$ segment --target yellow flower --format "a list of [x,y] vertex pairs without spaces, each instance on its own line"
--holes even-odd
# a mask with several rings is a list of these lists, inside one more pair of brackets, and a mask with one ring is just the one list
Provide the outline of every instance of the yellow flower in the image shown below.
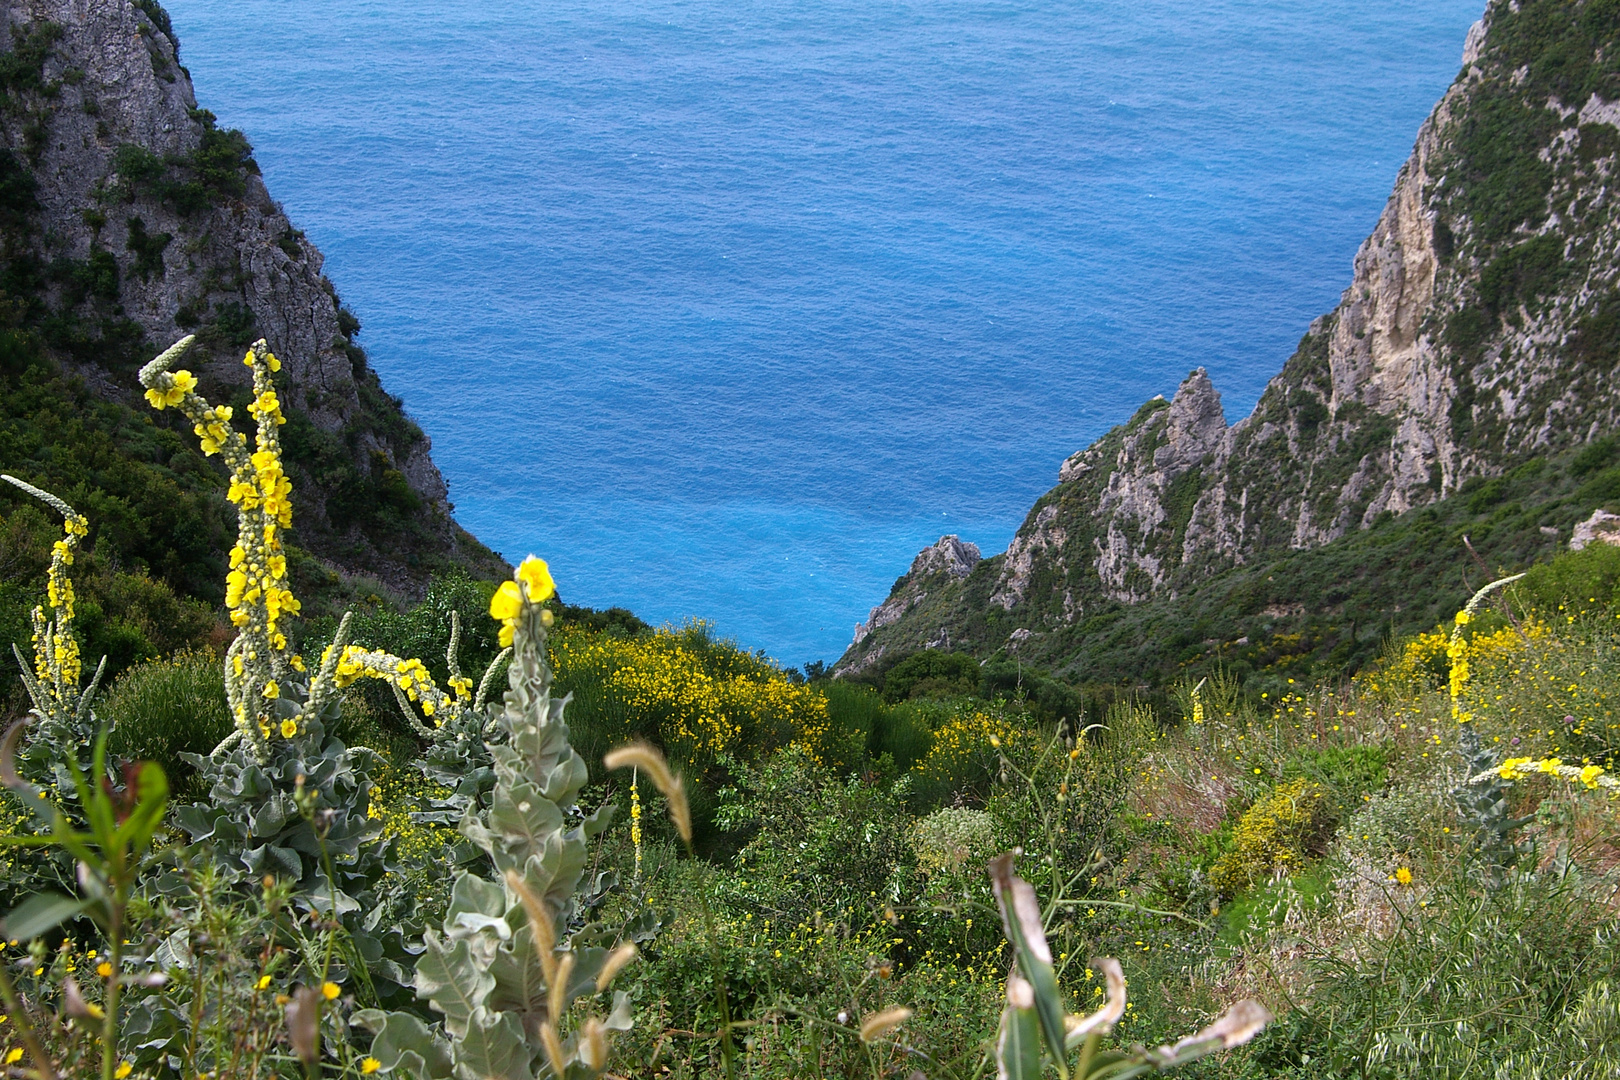
[[1413,878],[1413,874],[1409,868],[1402,866],[1396,870],[1395,877],[1398,883],[1404,886],[1412,884]]
[[113,969],[110,963],[106,961],[103,961],[96,966],[96,972],[98,976],[105,979],[110,977]]
[[555,586],[546,561],[530,554],[517,569],[517,577],[525,584],[530,602],[538,603],[550,598],[555,592]]
[[284,738],[291,739],[297,734],[298,727],[296,721],[290,718],[282,720],[279,729],[281,734]]
[[1598,777],[1604,773],[1604,769],[1596,765],[1587,765],[1580,771],[1579,780],[1590,789],[1596,789],[1598,785]]
[[257,982],[257,989],[262,990],[268,988],[271,983],[271,977],[268,975],[262,975]]
[[133,1064],[126,1060],[119,1063],[114,1072],[115,1080],[124,1080],[132,1074],[133,1070]]
[[503,581],[492,598],[490,605],[490,614],[494,618],[502,621],[516,618],[521,610],[522,596],[518,585],[514,580]]
[[4,1062],[7,1066],[14,1064],[22,1058],[23,1052],[21,1048],[14,1047],[7,1051],[4,1058]]
[[267,699],[274,699],[280,696],[279,686],[274,680],[266,681],[262,694]]
[[334,1000],[341,994],[341,988],[335,982],[327,981],[322,984],[321,990],[322,994],[326,1000]]
[[360,1063],[360,1070],[363,1075],[369,1075],[377,1072],[381,1067],[381,1062],[374,1057],[369,1056],[362,1059]]

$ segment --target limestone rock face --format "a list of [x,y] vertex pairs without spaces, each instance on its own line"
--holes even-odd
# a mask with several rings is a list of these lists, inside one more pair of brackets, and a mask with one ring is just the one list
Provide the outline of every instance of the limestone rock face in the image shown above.
[[[439,553],[488,555],[450,519],[447,487],[430,454],[430,442],[380,387],[346,332],[334,288],[322,273],[323,258],[270,196],[242,143],[241,161],[220,165],[228,182],[213,186],[194,164],[231,147],[208,113],[200,110],[171,33],[129,0],[0,0],[0,16],[11,31],[0,43],[55,26],[41,75],[53,98],[39,111],[27,158],[37,189],[40,258],[81,264],[110,259],[116,268],[116,295],[106,298],[107,318],[143,336],[145,349],[160,350],[190,331],[200,338],[186,362],[216,397],[251,383],[242,359],[248,341],[263,335],[285,366],[280,383],[284,405],[335,440],[360,474],[396,471],[421,503],[419,516]],[[325,493],[305,487],[299,491],[299,527],[310,537],[325,536],[335,564],[351,561],[409,591],[417,582],[401,554],[328,513]],[[111,371],[92,343],[63,361],[105,396],[134,401],[139,395],[132,372]],[[27,136],[6,123],[6,143],[16,151]],[[51,301],[72,306],[61,285],[51,285]]]
[[[1493,1],[1467,36],[1461,73],[1423,125],[1374,229],[1358,251],[1338,307],[1314,321],[1248,416],[1227,427],[1218,393],[1202,369],[1190,374],[1167,404],[1162,397],[1060,465],[1057,486],[1038,500],[1004,555],[991,557],[972,575],[853,644],[841,667],[883,649],[915,649],[947,630],[958,646],[988,653],[1007,647],[1009,629],[1029,631],[1017,639],[1019,652],[1061,668],[1069,631],[1098,605],[1132,604],[1181,590],[1220,571],[1322,544],[1449,496],[1471,480],[1498,475],[1529,455],[1567,450],[1620,426],[1620,182],[1620,75],[1538,84],[1536,51],[1563,33],[1526,20],[1576,17],[1502,0]],[[1593,73],[1620,49],[1620,26],[1591,41]]]
[[[909,571],[895,583],[890,595],[882,604],[871,609],[867,621],[856,625],[853,640],[858,645],[875,631],[894,623],[926,602],[932,589],[958,582],[969,576],[981,560],[980,550],[975,544],[963,542],[953,534],[944,536],[934,544],[922,550],[914,559]],[[883,651],[880,647],[857,666],[845,669],[852,672],[863,669],[881,658]]]
[[1572,550],[1582,550],[1593,543],[1603,543],[1620,547],[1620,515],[1598,509],[1587,519],[1577,524],[1573,532],[1569,545]]

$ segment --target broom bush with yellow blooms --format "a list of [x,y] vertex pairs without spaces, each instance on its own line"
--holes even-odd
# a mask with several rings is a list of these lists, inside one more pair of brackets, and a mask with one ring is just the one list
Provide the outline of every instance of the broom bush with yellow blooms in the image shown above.
[[[548,565],[532,556],[484,591],[489,619],[462,651],[467,585],[432,617],[447,642],[443,666],[359,638],[352,617],[319,634],[303,625],[287,562],[295,494],[281,464],[278,362],[262,341],[246,352],[253,392],[245,409],[210,404],[180,342],[140,372],[152,408],[185,416],[206,455],[222,459],[238,525],[224,598],[230,645],[138,669],[107,698],[107,746],[161,747],[161,732],[130,712],[167,708],[182,673],[191,744],[165,756],[195,772],[147,842],[118,825],[159,804],[146,774],[90,753],[104,730],[96,669],[78,654],[71,567],[95,524],[50,494],[17,482],[63,519],[21,674],[34,711],[8,744],[17,787],[0,804],[8,879],[43,899],[17,904],[4,921],[0,1069],[35,1078],[457,1077],[1130,1077],[1177,1067],[1207,1078],[1558,1076],[1620,1073],[1620,929],[1612,896],[1620,874],[1614,771],[1617,619],[1602,554],[1579,553],[1477,592],[1448,627],[1392,644],[1384,661],[1344,682],[1258,696],[1221,671],[1174,691],[1175,711],[1126,693],[1092,713],[1075,694],[1043,712],[987,675],[974,693],[970,657],[911,665],[967,672],[962,678],[881,690],[798,677],[694,624],[660,630],[563,607]],[[191,699],[217,693],[217,714]]]

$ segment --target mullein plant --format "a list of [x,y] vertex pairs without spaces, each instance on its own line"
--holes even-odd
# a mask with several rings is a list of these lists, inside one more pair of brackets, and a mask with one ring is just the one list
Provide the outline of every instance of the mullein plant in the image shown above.
[[[95,745],[100,726],[92,707],[107,662],[103,657],[88,685],[83,687],[80,648],[74,628],[75,594],[70,570],[79,544],[89,532],[87,519],[60,498],[12,476],[0,476],[63,516],[63,536],[54,542],[46,585],[46,602],[32,610],[32,659],[13,646],[21,677],[32,706],[26,719],[16,724],[9,745],[13,770],[20,783],[36,785],[41,797],[61,796],[59,812],[66,821],[81,827],[88,822],[88,808],[79,802],[77,776],[98,784],[94,764],[80,757],[85,748]],[[15,857],[1,892],[20,899],[74,887],[75,861],[58,845],[39,845],[28,857]],[[54,829],[51,815],[40,811],[54,803],[34,803],[25,797],[20,800],[41,830]]]
[[[283,471],[279,430],[286,421],[271,378],[281,365],[262,339],[251,346],[242,362],[252,371],[253,399],[245,410],[253,422],[253,438],[235,429],[232,408],[213,405],[198,393],[196,376],[176,366],[195,339],[188,335],[144,367],[139,376],[153,409],[176,409],[191,421],[205,455],[221,457],[230,473],[227,498],[238,510],[238,532],[226,584],[226,609],[238,633],[224,656],[224,682],[234,730],[211,754],[186,757],[210,785],[207,801],[177,808],[174,818],[195,842],[207,843],[227,870],[243,882],[271,875],[297,882],[297,904],[313,914],[336,913],[351,941],[350,962],[363,963],[384,999],[409,984],[412,928],[389,918],[401,905],[387,903],[393,856],[381,822],[367,814],[379,754],[347,745],[331,734],[347,686],[364,677],[388,682],[413,730],[436,745],[482,743],[484,714],[473,706],[472,683],[453,666],[450,690],[439,689],[421,662],[350,644],[347,614],[314,665],[292,650],[287,628],[301,608],[289,585],[284,538],[293,518],[291,483]],[[314,814],[301,811],[299,792],[318,808]]]
[[494,595],[490,612],[503,623],[501,642],[512,646],[503,707],[491,717],[503,738],[489,746],[494,782],[487,809],[471,812],[460,821],[461,833],[488,858],[489,874],[465,871],[457,876],[441,931],[427,931],[414,974],[417,993],[443,1021],[438,1031],[413,1013],[364,1010],[353,1018],[375,1034],[368,1058],[384,1073],[420,1079],[498,1077],[504,1080],[600,1076],[607,1067],[610,1034],[631,1027],[629,998],[611,985],[652,927],[647,919],[611,928],[590,918],[603,883],[585,881],[589,845],[612,821],[612,804],[586,815],[577,807],[588,769],[570,744],[564,713],[567,701],[552,698],[545,637],[553,615],[541,605],[554,591],[544,562],[530,557]]
[[79,644],[74,630],[75,594],[70,572],[79,543],[88,533],[88,521],[57,496],[7,474],[0,477],[47,505],[64,517],[64,535],[54,543],[48,572],[46,604],[32,609],[32,663],[12,646],[31,703],[28,741],[18,755],[19,768],[29,779],[69,791],[73,789],[69,765],[79,766],[79,752],[94,741],[98,729],[91,706],[107,663],[103,657],[87,687],[81,687],[82,667]]

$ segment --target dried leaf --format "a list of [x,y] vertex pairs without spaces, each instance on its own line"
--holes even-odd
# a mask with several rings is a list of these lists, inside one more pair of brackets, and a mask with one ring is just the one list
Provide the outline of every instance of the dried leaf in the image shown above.
[[630,767],[646,771],[667,800],[670,816],[683,840],[690,846],[693,836],[690,812],[681,778],[672,772],[662,755],[657,749],[646,743],[635,743],[612,750],[604,758],[604,764],[609,770]]
[[913,1014],[913,1010],[902,1006],[897,1006],[875,1013],[869,1014],[860,1021],[860,1038],[863,1043],[870,1043],[886,1035],[907,1021]]
[[1126,1002],[1126,985],[1119,962],[1112,958],[1102,958],[1091,961],[1092,968],[1103,971],[1106,983],[1106,999],[1102,1008],[1088,1017],[1066,1016],[1066,1047],[1072,1049],[1091,1033],[1108,1034],[1124,1013]]
[[320,1052],[319,1028],[320,998],[317,990],[308,986],[300,986],[295,991],[285,1011],[289,1040],[295,1055],[307,1066],[311,1066],[318,1061]]

